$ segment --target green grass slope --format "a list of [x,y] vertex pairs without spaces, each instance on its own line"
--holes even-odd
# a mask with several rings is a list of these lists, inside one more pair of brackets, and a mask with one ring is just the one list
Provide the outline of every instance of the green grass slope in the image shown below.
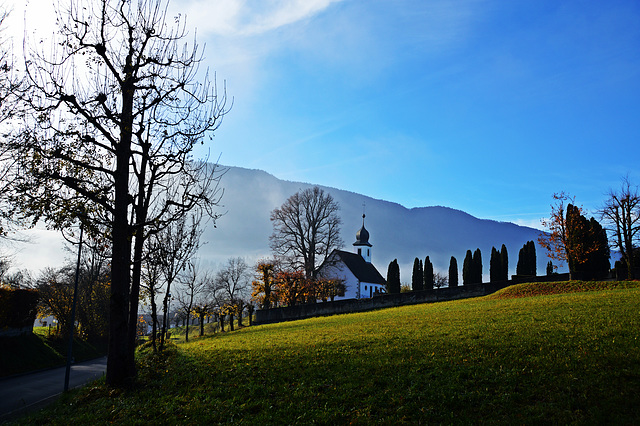
[[72,394],[45,412],[24,422],[34,424],[120,423],[135,424],[346,424],[490,423],[495,424],[636,424],[640,422],[640,287],[606,289],[602,290],[528,297],[494,296],[470,300],[428,304],[255,327],[199,339],[173,347],[166,358],[142,353],[139,385],[128,391],[111,390],[99,384]]

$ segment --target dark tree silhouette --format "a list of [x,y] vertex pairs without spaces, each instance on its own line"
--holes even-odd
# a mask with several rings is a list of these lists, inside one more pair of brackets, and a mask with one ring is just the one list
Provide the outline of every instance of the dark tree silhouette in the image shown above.
[[434,270],[433,265],[428,256],[424,260],[424,290],[432,290],[434,287]]
[[482,283],[483,280],[482,275],[483,266],[482,261],[482,257],[481,252],[478,247],[473,253],[472,264],[473,277],[472,282],[475,283]]
[[554,266],[551,260],[547,263],[546,270],[546,275],[549,276],[554,274]]
[[387,293],[392,294],[399,294],[401,289],[400,272],[399,265],[396,258],[388,265],[387,280]]
[[628,176],[622,179],[621,188],[617,191],[609,191],[608,198],[600,211],[601,216],[607,226],[606,228],[612,237],[612,246],[616,248],[620,253],[622,257],[622,262],[626,264],[629,279],[638,278],[634,276],[634,267],[637,267],[633,255],[635,246],[637,245],[640,228],[640,194],[637,186],[632,185]]
[[473,269],[473,256],[471,250],[467,250],[463,263],[463,271],[462,269],[463,277],[463,285],[467,285],[473,283],[474,276]]
[[449,285],[450,287],[454,287],[458,286],[458,267],[456,258],[453,256],[451,256],[450,261],[448,277],[449,275]]
[[412,273],[412,291],[419,291],[424,289],[424,274],[422,261],[416,257],[414,261]]
[[494,247],[492,247],[491,255],[490,260],[490,282],[496,282],[501,280],[503,275],[502,270],[502,260],[499,251]]
[[508,262],[508,254],[506,246],[503,244],[501,248],[500,253],[501,269],[502,275],[499,279],[506,281],[509,279]]
[[567,238],[567,244],[569,256],[568,262],[571,275],[572,278],[585,279],[602,278],[606,276],[610,268],[609,259],[610,255],[606,233],[598,222],[594,219],[588,220],[581,214],[579,209],[570,204],[567,207],[567,215],[566,220],[568,233]]
[[523,245],[519,252],[518,260],[516,268],[516,275],[533,276],[537,276],[537,265],[535,244],[534,241],[529,241]]

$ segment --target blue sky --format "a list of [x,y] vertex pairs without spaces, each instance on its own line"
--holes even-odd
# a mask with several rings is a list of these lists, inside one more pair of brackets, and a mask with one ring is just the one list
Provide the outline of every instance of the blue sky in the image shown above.
[[[628,173],[634,183],[640,183],[640,3],[636,0],[585,1],[409,0],[174,0],[169,9],[186,15],[188,26],[197,27],[197,40],[205,46],[206,64],[235,102],[210,145],[211,156],[228,165],[262,169],[284,179],[331,186],[414,207],[441,205],[463,210],[478,217],[538,226],[540,218],[548,215],[553,192],[566,191],[576,196],[576,201],[592,212],[604,201],[607,190],[618,187],[621,177]],[[29,0],[39,12],[27,12],[27,24],[48,18],[40,4],[49,1]]]

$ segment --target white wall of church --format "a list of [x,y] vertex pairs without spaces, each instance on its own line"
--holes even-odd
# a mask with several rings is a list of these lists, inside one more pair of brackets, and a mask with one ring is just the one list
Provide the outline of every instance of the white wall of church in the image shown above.
[[340,262],[333,267],[336,270],[335,275],[336,277],[344,280],[346,288],[345,292],[345,296],[341,297],[339,296],[335,297],[335,300],[349,299],[354,298],[358,298],[359,292],[359,281],[352,272],[348,269],[344,263]]
[[384,286],[382,285],[363,282],[360,282],[346,266],[344,263],[340,262],[334,266],[335,270],[335,275],[336,277],[344,280],[346,288],[344,297],[335,296],[335,300],[351,299],[368,298],[373,296],[376,290],[381,293],[384,292]]

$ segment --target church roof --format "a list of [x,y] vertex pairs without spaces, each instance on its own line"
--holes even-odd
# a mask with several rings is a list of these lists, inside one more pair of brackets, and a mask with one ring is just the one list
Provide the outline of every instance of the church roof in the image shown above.
[[385,280],[375,267],[374,265],[365,261],[361,255],[340,250],[334,250],[334,254],[342,261],[360,282],[363,282],[375,284],[386,284]]

